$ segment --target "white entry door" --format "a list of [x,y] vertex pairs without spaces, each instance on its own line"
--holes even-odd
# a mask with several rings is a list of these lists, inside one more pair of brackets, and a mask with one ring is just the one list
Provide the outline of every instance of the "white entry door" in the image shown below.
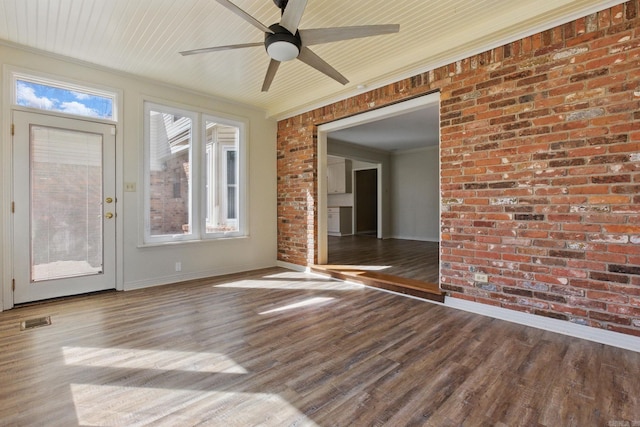
[[14,111],[13,162],[13,251],[14,304],[115,288],[116,233],[115,166],[115,125],[21,111]]

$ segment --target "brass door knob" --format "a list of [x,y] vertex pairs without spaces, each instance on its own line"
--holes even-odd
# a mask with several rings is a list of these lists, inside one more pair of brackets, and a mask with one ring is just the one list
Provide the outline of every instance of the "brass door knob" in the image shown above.
[[107,197],[105,200],[106,203],[112,203],[113,201],[114,200],[110,197]]
[[105,218],[109,219],[113,218],[114,215],[112,214],[114,213],[108,212],[105,214]]

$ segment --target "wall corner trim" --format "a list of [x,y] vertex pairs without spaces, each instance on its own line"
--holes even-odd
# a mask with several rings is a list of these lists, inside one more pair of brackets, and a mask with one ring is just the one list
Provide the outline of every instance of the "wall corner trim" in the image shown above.
[[616,332],[575,324],[567,321],[549,318],[545,317],[465,300],[457,298],[445,297],[445,306],[519,324],[578,338],[637,352],[640,352],[640,337],[633,336]]

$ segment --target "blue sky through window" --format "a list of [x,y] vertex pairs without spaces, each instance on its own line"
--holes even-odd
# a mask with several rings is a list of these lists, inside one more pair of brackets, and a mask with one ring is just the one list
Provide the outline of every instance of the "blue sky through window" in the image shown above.
[[22,106],[60,112],[82,116],[106,119],[113,119],[113,99],[109,97],[42,84],[16,79],[16,103]]

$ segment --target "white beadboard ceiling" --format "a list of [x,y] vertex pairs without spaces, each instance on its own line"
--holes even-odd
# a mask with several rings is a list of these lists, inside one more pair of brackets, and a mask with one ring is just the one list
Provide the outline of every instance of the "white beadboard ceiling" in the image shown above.
[[[283,117],[433,68],[535,32],[617,4],[622,1],[579,0],[309,0],[300,24],[301,29],[374,24],[400,24],[400,33],[314,46],[310,48],[350,80],[345,87],[297,60],[281,64],[269,92],[261,93],[261,87],[269,60],[263,46],[183,57],[177,52],[202,47],[263,41],[264,34],[213,0],[0,0],[0,39],[9,42],[153,79],[262,108],[268,116]],[[267,26],[279,21],[279,10],[271,0],[231,0],[238,6]]]

